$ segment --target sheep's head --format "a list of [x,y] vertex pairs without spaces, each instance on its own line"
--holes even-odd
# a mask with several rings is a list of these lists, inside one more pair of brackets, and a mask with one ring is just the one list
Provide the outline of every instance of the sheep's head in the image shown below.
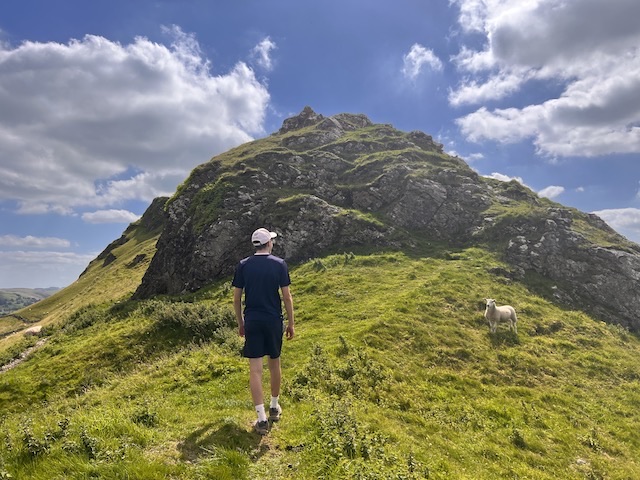
[[487,308],[490,308],[495,307],[495,299],[493,299],[487,298],[486,300],[485,298]]

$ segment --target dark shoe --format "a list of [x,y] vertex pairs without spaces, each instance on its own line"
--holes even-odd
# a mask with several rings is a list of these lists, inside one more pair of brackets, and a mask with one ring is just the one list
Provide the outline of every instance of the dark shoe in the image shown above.
[[265,435],[268,434],[269,428],[269,426],[268,421],[264,421],[260,422],[261,421],[256,421],[254,424],[254,429],[257,433],[261,435]]
[[280,421],[280,417],[282,412],[282,409],[279,404],[276,408],[269,408],[269,421],[274,422]]

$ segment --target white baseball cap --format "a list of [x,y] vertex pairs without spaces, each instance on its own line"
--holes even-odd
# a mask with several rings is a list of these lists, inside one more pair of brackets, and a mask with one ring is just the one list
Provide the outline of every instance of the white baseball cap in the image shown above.
[[277,237],[277,233],[268,230],[264,228],[259,228],[253,232],[251,239],[253,245],[257,247],[266,244],[271,240]]

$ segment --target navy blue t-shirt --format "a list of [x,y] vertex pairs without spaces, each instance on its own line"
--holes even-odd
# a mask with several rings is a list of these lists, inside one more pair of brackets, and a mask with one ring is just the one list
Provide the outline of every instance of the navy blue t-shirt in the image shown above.
[[279,289],[291,284],[287,265],[284,260],[273,255],[254,255],[241,260],[236,269],[232,283],[233,287],[244,289],[245,295],[245,306],[244,313],[245,321],[264,319],[282,319],[282,309]]

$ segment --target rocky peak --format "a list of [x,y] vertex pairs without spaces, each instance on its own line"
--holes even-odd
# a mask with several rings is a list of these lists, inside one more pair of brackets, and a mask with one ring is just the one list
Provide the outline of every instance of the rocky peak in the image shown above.
[[434,142],[433,138],[429,135],[423,132],[417,131],[413,131],[408,134],[407,138],[412,142],[421,147],[427,149],[432,149],[440,153],[443,153],[443,145],[439,143]]
[[[596,217],[550,202],[516,182],[506,183],[480,177],[461,159],[444,154],[441,145],[422,132],[403,132],[385,124],[373,124],[365,115],[345,114],[324,117],[306,106],[299,115],[285,120],[279,133],[229,151],[196,168],[177,194],[166,203],[166,216],[154,215],[148,220],[164,218],[166,223],[157,244],[157,251],[136,294],[137,299],[159,294],[176,294],[196,290],[214,281],[231,275],[237,262],[254,251],[248,239],[252,231],[262,226],[275,230],[280,236],[276,252],[291,264],[336,251],[348,251],[359,246],[406,249],[426,240],[461,246],[480,244],[492,246],[524,279],[529,271],[542,276],[557,285],[558,299],[569,300],[572,306],[591,305],[591,312],[608,321],[640,331],[640,323],[635,312],[640,311],[640,297],[635,288],[640,278],[640,247],[624,240]],[[158,210],[161,201],[150,210]]]
[[301,129],[305,127],[317,124],[319,122],[325,118],[322,114],[317,114],[310,106],[305,106],[301,113],[295,116],[285,119],[282,126],[279,131],[280,134]]
[[339,125],[343,130],[347,131],[351,131],[371,126],[374,124],[366,115],[362,114],[354,114],[342,113],[330,117],[330,119]]
[[310,126],[317,125],[319,130],[332,130],[337,129],[343,132],[356,130],[367,127],[372,126],[373,122],[364,114],[355,114],[343,113],[327,117],[316,113],[310,106],[305,106],[301,113],[293,117],[285,119],[278,133],[282,134],[301,129]]

